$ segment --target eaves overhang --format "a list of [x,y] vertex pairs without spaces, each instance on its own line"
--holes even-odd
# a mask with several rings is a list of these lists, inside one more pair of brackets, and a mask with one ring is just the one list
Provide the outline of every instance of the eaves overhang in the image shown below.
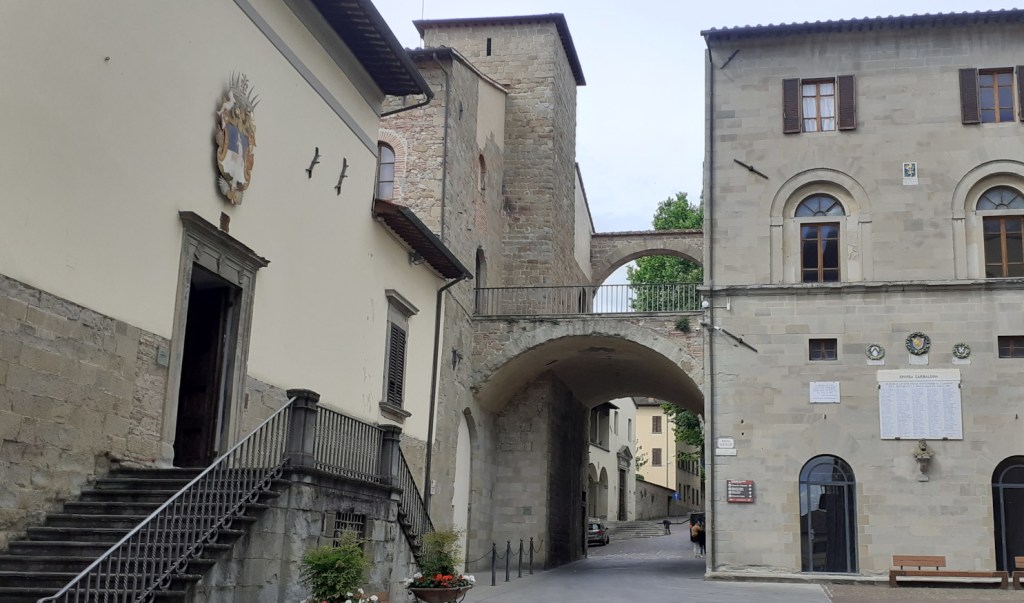
[[465,279],[472,278],[472,274],[454,255],[444,244],[415,214],[410,208],[384,200],[376,199],[373,203],[373,217],[381,222],[417,256],[425,261],[437,273],[447,279]]
[[863,18],[782,24],[753,25],[717,28],[713,28],[701,31],[701,35],[709,42],[724,40],[763,37],[778,37],[809,34],[859,32],[882,30],[900,30],[916,28],[959,26],[994,23],[1016,23],[1024,21],[1024,9],[1002,9],[985,11],[868,17]]
[[497,17],[465,18],[422,20],[412,21],[422,38],[426,29],[452,27],[491,26],[545,23],[551,23],[555,25],[575,79],[577,86],[585,86],[586,84],[579,58],[572,39],[565,16],[560,13]]
[[425,95],[429,98],[433,98],[433,92],[384,19],[370,0],[309,0],[366,70],[383,93],[394,96]]

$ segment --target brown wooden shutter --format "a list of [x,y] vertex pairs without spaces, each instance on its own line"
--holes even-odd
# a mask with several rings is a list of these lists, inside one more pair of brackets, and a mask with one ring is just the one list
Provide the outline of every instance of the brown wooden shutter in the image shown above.
[[837,77],[838,99],[838,130],[855,130],[857,125],[855,80],[853,75],[843,75]]
[[801,132],[800,110],[800,90],[799,79],[783,79],[783,111],[784,133],[797,133]]
[[386,402],[399,407],[403,406],[403,393],[406,347],[406,332],[394,323],[390,323],[390,337],[388,354],[387,377]]
[[1017,66],[1016,69],[1018,94],[1019,116],[1020,121],[1024,121],[1024,66]]
[[964,124],[977,124],[981,122],[979,104],[978,79],[977,69],[973,68],[967,68],[959,70],[962,122]]

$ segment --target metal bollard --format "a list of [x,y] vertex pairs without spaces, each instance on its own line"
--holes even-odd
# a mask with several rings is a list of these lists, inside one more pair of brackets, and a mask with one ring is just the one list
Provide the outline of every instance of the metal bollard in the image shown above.
[[496,564],[497,558],[496,547],[496,543],[492,542],[492,550],[491,573],[491,586],[496,586]]
[[507,543],[505,558],[506,562],[505,567],[505,581],[508,582],[510,581],[510,565],[511,545],[509,540]]
[[523,539],[520,539],[519,547],[518,566],[518,573],[517,577],[520,578],[522,577],[523,553],[523,547],[524,543]]
[[533,537],[530,537],[530,550],[529,557],[530,555],[529,566],[529,571],[530,575],[533,575],[534,571],[533,572],[534,552]]

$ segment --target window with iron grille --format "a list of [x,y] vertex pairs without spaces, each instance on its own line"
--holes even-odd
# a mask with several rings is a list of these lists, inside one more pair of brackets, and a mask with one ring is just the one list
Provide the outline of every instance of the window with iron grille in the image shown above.
[[1000,358],[1024,358],[1024,336],[998,336],[998,350]]
[[652,448],[652,466],[662,466],[662,448]]
[[652,427],[651,434],[658,434],[662,433],[662,416],[652,416]]
[[833,360],[837,360],[837,340],[833,338],[831,339],[809,339],[809,360],[814,361]]
[[330,540],[332,546],[339,546],[342,535],[347,532],[353,533],[357,538],[361,540],[365,537],[366,525],[366,516],[361,514],[337,512],[326,512],[323,517],[322,534],[324,541]]

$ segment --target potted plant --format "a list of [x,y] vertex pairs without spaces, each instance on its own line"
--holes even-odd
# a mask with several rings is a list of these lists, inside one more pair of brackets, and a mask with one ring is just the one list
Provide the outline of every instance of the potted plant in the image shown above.
[[417,598],[426,603],[448,603],[460,601],[475,583],[475,577],[461,573],[456,569],[460,561],[461,551],[458,543],[460,534],[456,529],[435,530],[424,535],[419,559],[421,570],[405,581],[407,587]]
[[377,595],[367,595],[359,586],[363,584],[370,561],[356,534],[349,532],[343,532],[335,546],[325,545],[306,552],[301,560],[300,579],[312,592],[311,596],[302,603],[353,603],[357,601],[378,601]]

